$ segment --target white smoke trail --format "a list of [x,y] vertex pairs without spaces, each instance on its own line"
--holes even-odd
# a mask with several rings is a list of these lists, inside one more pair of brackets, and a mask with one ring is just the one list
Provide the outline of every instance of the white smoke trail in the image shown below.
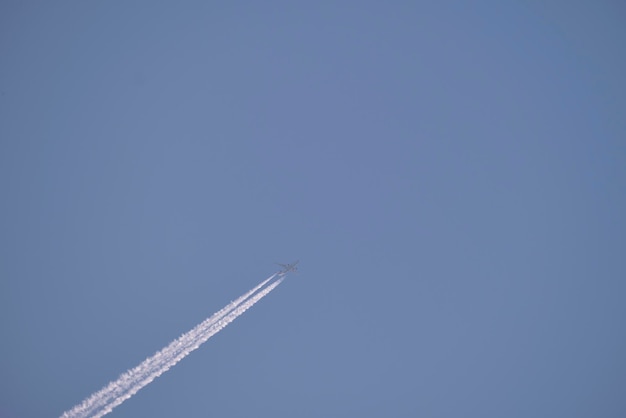
[[71,417],[77,417],[90,416],[94,410],[100,408],[107,403],[110,399],[118,396],[132,386],[137,379],[140,379],[154,368],[160,366],[165,361],[184,349],[191,343],[203,332],[206,327],[209,327],[216,322],[257,291],[277,275],[275,274],[264,281],[240,297],[230,303],[225,307],[197,326],[190,331],[182,335],[177,339],[151,357],[147,359],[138,366],[124,373],[115,381],[111,382],[104,388],[97,392],[69,411],[64,414],[62,418]]
[[143,362],[138,366],[124,373],[120,377],[86,399],[80,404],[63,414],[61,418],[75,418],[92,416],[101,417],[132,396],[138,391],[173,366],[230,323],[270,292],[285,279],[282,277],[255,295],[254,294],[276,276],[275,274],[241,296],[188,332],[182,335],[167,346]]
[[233,321],[270,292],[282,282],[285,278],[280,278],[266,288],[243,303],[221,319],[202,334],[198,338],[192,345],[177,355],[176,357],[165,362],[149,374],[146,375],[125,393],[115,399],[109,404],[104,406],[104,409],[95,414],[93,418],[99,418],[109,413],[112,409],[131,397],[141,389],[150,383],[157,377],[167,371],[185,357]]

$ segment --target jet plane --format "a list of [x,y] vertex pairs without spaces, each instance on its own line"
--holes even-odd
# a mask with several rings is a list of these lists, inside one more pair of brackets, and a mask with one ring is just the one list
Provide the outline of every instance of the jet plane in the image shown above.
[[282,270],[277,274],[281,275],[285,275],[289,272],[291,271],[295,272],[297,271],[297,267],[295,266],[299,263],[299,259],[295,262],[290,264],[287,264],[275,263],[282,267]]

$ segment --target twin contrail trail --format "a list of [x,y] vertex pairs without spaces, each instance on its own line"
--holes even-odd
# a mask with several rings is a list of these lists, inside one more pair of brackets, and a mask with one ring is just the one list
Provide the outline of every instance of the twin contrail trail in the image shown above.
[[[233,321],[279,285],[284,279],[284,274],[276,273],[220,310],[198,325],[172,342],[167,346],[135,367],[122,374],[116,381],[111,382],[101,390],[93,394],[82,402],[63,414],[61,418],[101,417],[132,396],[159,376],[168,370],[210,338]],[[278,275],[278,279],[267,286],[265,285]]]

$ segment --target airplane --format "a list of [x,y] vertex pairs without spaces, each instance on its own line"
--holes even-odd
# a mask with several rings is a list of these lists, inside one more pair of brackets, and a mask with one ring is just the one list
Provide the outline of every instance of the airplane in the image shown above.
[[295,262],[290,264],[286,264],[276,263],[277,264],[283,268],[278,274],[282,275],[286,275],[287,273],[291,271],[295,272],[297,271],[297,267],[295,266],[299,263],[299,259]]

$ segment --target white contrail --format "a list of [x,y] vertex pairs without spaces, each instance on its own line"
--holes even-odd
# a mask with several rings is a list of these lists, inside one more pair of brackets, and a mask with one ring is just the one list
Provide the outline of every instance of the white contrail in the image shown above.
[[125,393],[115,399],[111,403],[104,405],[104,409],[95,414],[93,418],[99,418],[109,413],[112,409],[128,399],[159,376],[168,370],[210,338],[221,330],[279,285],[284,279],[282,277],[270,285],[266,288],[243,303],[221,319],[199,336],[195,342],[189,347],[180,353],[174,358],[164,363],[149,374],[146,375]]
[[138,366],[124,373],[115,381],[111,382],[106,386],[63,415],[63,418],[70,417],[83,417],[90,416],[94,410],[100,408],[112,399],[127,391],[129,387],[133,385],[136,380],[140,379],[148,373],[154,368],[158,368],[165,361],[184,349],[198,337],[205,329],[216,322],[256,292],[268,282],[276,276],[276,273],[264,281],[214,314],[209,318],[188,332],[182,335],[177,339],[151,357],[147,359]]
[[285,277],[282,277],[255,295],[254,294],[276,276],[275,274],[235,300],[190,331],[182,335],[167,346],[143,362],[138,366],[122,374],[118,379],[92,395],[81,403],[63,414],[61,418],[73,418],[93,416],[100,417],[106,414],[169,369],[234,320],[280,284]]

